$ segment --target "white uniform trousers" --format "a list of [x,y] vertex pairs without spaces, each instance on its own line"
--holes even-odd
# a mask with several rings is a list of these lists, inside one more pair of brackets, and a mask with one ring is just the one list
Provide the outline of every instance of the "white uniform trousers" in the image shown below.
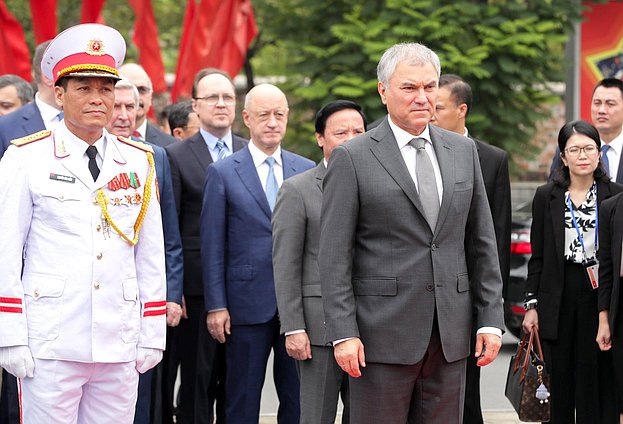
[[135,361],[120,363],[85,363],[57,360],[35,359],[34,377],[20,380],[23,422],[29,424],[120,424],[133,422],[137,393],[139,372],[135,369]]

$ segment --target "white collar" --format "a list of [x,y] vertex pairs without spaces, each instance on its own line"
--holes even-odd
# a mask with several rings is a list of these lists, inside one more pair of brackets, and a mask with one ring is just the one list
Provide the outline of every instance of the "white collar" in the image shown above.
[[[251,154],[254,164],[256,168],[263,164],[269,155],[268,155],[262,151],[254,144],[251,139],[248,144],[250,154]],[[282,166],[281,147],[279,146],[276,150],[271,156],[274,158],[276,163],[280,166]]]
[[403,129],[399,127],[392,121],[391,116],[388,115],[388,122],[396,140],[399,148],[401,149],[409,143],[412,139],[417,138],[422,138],[424,139],[432,144],[430,134],[429,125],[427,125],[420,135],[415,135],[411,134]]

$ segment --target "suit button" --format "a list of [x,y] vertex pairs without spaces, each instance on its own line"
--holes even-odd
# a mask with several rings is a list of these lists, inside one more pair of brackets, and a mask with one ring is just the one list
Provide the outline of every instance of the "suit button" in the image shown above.
[[432,284],[428,284],[426,287],[426,290],[430,292],[432,292],[434,288]]
[[98,253],[97,256],[96,256],[98,260],[101,260],[103,258],[103,254],[102,253]]
[[438,247],[436,244],[432,244],[431,247],[431,248],[434,252]]
[[100,283],[96,281],[94,284],[94,287],[95,289],[99,289],[100,287]]

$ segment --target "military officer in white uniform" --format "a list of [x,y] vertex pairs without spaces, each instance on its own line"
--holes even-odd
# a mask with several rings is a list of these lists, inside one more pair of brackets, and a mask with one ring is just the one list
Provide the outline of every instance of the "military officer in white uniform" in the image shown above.
[[43,74],[55,81],[56,100],[64,111],[64,119],[53,132],[45,131],[14,141],[0,163],[0,334],[0,365],[19,378],[24,423],[132,423],[139,372],[144,372],[160,362],[165,344],[166,312],[164,250],[160,208],[151,147],[140,143],[110,135],[104,128],[113,111],[114,83],[118,78],[117,69],[125,56],[125,41],[115,29],[98,24],[86,24],[70,28],[57,36],[46,50],[42,64]]

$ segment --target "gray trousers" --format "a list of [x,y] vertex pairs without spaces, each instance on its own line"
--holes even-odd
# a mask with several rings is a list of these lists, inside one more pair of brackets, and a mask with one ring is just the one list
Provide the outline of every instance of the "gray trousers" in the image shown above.
[[460,424],[462,421],[464,398],[466,359],[448,363],[444,357],[437,327],[435,324],[427,351],[421,361],[413,365],[398,365],[366,362],[366,367],[362,369],[362,376],[358,378],[350,378],[350,411],[352,422],[359,424]]
[[349,387],[348,375],[337,364],[334,358],[333,347],[317,346],[311,345],[312,359],[303,361],[296,361],[299,375],[300,385],[301,418],[299,424],[334,424],[337,412],[338,400],[340,393],[344,404],[344,409],[342,417],[342,424],[349,424]]

